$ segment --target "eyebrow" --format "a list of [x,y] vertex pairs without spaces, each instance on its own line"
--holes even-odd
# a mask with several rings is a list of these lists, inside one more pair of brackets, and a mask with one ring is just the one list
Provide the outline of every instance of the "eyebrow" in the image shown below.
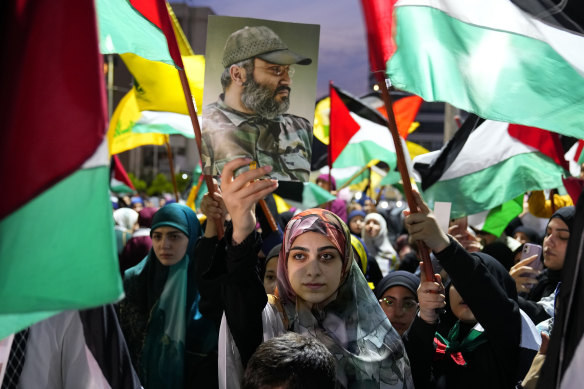
[[[413,297],[409,296],[402,298],[403,301],[408,300],[416,301],[417,300]],[[387,298],[395,300],[400,300],[399,298],[389,295],[390,296],[386,296],[383,298]]]
[[[332,249],[338,252],[337,248],[335,246],[329,245],[331,246],[326,246],[320,247],[316,250],[319,252],[321,252],[323,251]],[[291,252],[293,250],[304,251],[308,252],[309,250],[310,249],[300,246],[295,246],[290,249]]]

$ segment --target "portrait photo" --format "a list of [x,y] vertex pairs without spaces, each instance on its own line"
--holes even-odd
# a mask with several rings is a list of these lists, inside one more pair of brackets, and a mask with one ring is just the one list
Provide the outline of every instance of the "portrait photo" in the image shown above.
[[202,149],[203,173],[216,177],[220,175],[224,165],[235,158],[246,157],[253,159],[251,167],[272,166],[270,178],[286,181],[308,181],[312,151],[312,132],[314,116],[318,61],[319,25],[283,22],[258,19],[220,16],[209,16],[207,36],[205,76],[202,119]]

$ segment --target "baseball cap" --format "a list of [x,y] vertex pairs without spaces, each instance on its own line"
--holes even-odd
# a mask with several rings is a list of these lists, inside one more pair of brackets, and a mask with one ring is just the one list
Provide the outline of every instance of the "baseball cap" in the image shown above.
[[226,68],[233,64],[250,58],[257,57],[274,64],[283,65],[297,64],[302,65],[309,65],[312,61],[311,59],[289,50],[288,46],[284,43],[276,33],[266,26],[247,26],[232,33],[227,40],[224,49],[222,64]]

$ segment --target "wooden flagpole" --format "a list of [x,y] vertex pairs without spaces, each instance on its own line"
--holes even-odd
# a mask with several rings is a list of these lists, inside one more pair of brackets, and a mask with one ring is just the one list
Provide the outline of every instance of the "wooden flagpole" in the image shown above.
[[[202,138],[201,131],[197,117],[197,114],[187,77],[184,69],[178,69],[178,71],[186,101],[189,114],[194,129],[199,158],[199,162],[202,163],[201,157],[202,143]],[[203,175],[210,194],[214,193],[215,187],[212,176],[208,175]],[[217,225],[218,238],[221,239],[224,233],[223,225],[219,223]]]
[[173,160],[173,156],[172,149],[171,149],[169,141],[167,140],[165,144],[169,163],[171,178],[173,186],[175,197],[176,202],[178,203],[179,201],[179,195],[177,187]]
[[[397,157],[397,166],[401,176],[405,195],[411,212],[414,213],[420,212],[415,202],[409,174],[406,163],[404,151],[397,127],[391,99],[386,82],[386,79],[376,72],[376,76],[382,93],[382,96],[388,116],[388,128],[392,136],[395,145]],[[418,251],[424,264],[425,274],[427,280],[434,280],[433,268],[431,262],[428,248],[423,241],[418,241]]]

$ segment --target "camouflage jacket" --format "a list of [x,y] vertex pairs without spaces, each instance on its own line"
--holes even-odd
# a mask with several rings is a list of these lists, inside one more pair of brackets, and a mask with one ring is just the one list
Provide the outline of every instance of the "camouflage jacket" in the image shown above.
[[204,107],[202,127],[202,150],[203,172],[215,176],[220,175],[225,163],[235,158],[242,157],[249,157],[258,163],[258,167],[268,165],[274,167],[269,176],[280,180],[297,181],[308,181],[310,170],[311,147],[312,143],[312,126],[307,119],[289,114],[283,114],[272,120],[253,114],[247,114],[234,110],[226,105],[220,100]]

